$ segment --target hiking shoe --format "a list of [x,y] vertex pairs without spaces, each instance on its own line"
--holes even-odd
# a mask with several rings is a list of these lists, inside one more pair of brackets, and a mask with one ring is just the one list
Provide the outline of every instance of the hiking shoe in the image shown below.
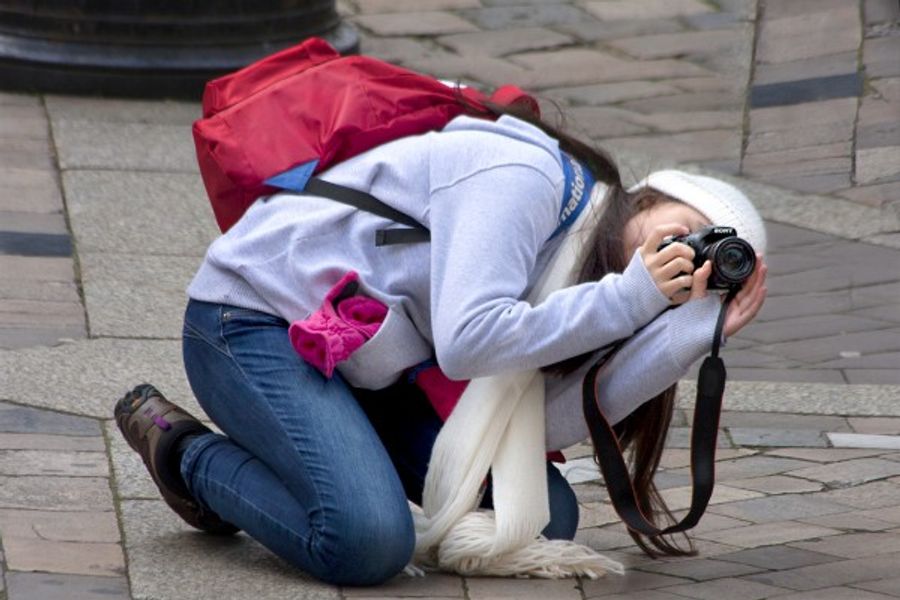
[[187,412],[165,399],[161,393],[150,384],[140,384],[118,401],[113,412],[119,429],[131,448],[139,454],[166,503],[189,524],[196,528],[212,534],[225,535],[236,533],[239,529],[224,521],[214,513],[200,506],[190,493],[177,467],[172,464],[172,453],[176,450],[178,442],[186,435],[207,433],[212,431]]

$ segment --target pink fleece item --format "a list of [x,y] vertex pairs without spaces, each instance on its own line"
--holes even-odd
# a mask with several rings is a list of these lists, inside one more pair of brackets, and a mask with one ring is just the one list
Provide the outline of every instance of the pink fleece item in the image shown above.
[[387,308],[380,301],[364,296],[351,296],[342,300],[335,306],[334,302],[345,290],[348,285],[358,282],[358,274],[354,271],[349,271],[328,293],[320,308],[306,319],[294,321],[290,326],[288,332],[291,343],[298,354],[327,377],[332,377],[337,364],[346,359],[376,333],[387,313]]

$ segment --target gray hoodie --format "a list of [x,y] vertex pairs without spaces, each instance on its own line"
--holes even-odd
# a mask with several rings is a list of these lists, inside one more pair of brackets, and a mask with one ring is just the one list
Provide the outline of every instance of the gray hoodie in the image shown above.
[[[657,288],[636,253],[623,273],[559,290],[535,307],[523,300],[559,245],[560,235],[548,241],[556,227],[563,197],[564,175],[557,141],[523,121],[505,116],[494,122],[466,117],[455,118],[442,131],[404,138],[380,146],[326,170],[320,176],[327,181],[365,191],[423,223],[431,231],[431,243],[374,246],[375,230],[393,226],[387,219],[324,198],[283,193],[256,201],[236,225],[212,244],[187,293],[194,299],[256,309],[292,321],[305,318],[318,308],[328,290],[350,269],[359,272],[362,292],[389,306],[388,316],[375,336],[337,368],[351,385],[375,389],[391,384],[408,368],[434,355],[449,378],[468,379],[511,370],[533,369],[597,349],[643,329],[628,342],[605,368],[600,381],[600,397],[605,413],[613,424],[684,375],[689,366],[709,350],[719,304],[714,296],[666,311],[669,302]],[[581,378],[588,365],[569,377],[547,377],[546,438],[548,450],[560,449],[589,437],[581,409]]]

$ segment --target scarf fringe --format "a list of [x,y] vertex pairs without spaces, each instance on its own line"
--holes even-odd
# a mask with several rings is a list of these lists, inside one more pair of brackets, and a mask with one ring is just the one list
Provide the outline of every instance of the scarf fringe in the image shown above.
[[509,576],[554,579],[570,578],[580,576],[597,579],[611,573],[623,575],[625,570],[622,564],[606,557],[587,546],[568,540],[552,540],[539,536],[523,547],[501,554],[491,554],[495,527],[493,511],[481,509],[466,514],[450,529],[438,545],[417,553],[413,561],[403,570],[411,576],[424,576],[426,571],[445,571],[467,576]]

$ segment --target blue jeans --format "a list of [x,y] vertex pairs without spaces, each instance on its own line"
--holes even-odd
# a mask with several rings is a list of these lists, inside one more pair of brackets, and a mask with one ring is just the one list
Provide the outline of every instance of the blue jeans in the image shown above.
[[[201,503],[298,568],[323,581],[335,585],[374,585],[392,578],[410,562],[415,544],[415,531],[407,499],[420,504],[425,474],[433,444],[442,423],[426,400],[413,386],[403,384],[375,392],[351,389],[339,375],[329,380],[297,356],[288,339],[286,321],[257,311],[190,300],[186,311],[183,335],[183,356],[189,382],[201,406],[225,435],[209,433],[194,440],[184,454],[180,468],[191,493]],[[551,519],[543,533],[549,538],[573,539],[578,521],[578,507],[574,492],[557,469],[547,462]],[[489,488],[481,505],[491,508]]]

